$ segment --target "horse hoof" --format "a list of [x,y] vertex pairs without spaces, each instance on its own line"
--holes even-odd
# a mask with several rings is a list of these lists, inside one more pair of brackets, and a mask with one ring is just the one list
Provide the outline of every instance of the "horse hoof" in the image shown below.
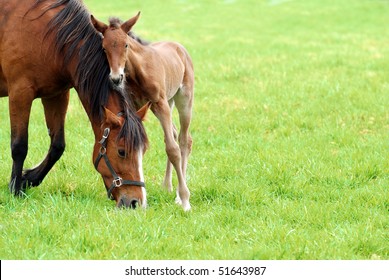
[[191,204],[190,206],[189,200],[181,200],[178,195],[175,200],[175,203],[179,205],[181,205],[181,206],[185,212],[190,210],[191,208]]
[[15,195],[16,193],[15,180],[17,179],[13,178],[10,182],[8,186],[9,187],[9,191],[13,194]]
[[25,169],[27,170],[23,170],[22,177],[22,189],[24,190],[30,187],[35,187],[40,185],[41,182],[42,181],[38,179],[34,172],[34,169]]
[[177,195],[175,199],[175,203],[179,205],[182,205],[182,201],[178,195]]
[[9,187],[9,191],[15,196],[21,196],[23,192],[22,193],[21,186],[22,185],[17,186],[16,182],[16,178],[13,178],[10,182],[8,186]]
[[187,212],[191,210],[191,206],[189,202],[190,201],[185,201],[185,202],[183,201],[181,205],[184,211]]

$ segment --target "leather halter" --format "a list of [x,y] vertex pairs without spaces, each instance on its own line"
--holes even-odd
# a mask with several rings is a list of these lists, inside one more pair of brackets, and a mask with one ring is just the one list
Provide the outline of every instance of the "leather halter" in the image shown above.
[[95,169],[97,170],[101,158],[104,158],[106,164],[112,175],[113,179],[112,183],[110,187],[107,191],[107,195],[109,199],[114,200],[113,195],[112,197],[112,192],[114,188],[118,188],[124,185],[130,185],[134,186],[143,187],[145,188],[145,183],[140,181],[127,180],[123,180],[120,176],[119,177],[113,168],[110,162],[106,153],[106,141],[108,137],[110,132],[110,128],[105,128],[104,131],[102,138],[99,142],[101,144],[101,148],[100,149],[99,154],[94,163]]

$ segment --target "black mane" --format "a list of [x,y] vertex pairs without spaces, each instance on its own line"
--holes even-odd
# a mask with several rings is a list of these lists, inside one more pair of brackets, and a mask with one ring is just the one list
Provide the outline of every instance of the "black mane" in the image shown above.
[[80,0],[37,0],[33,8],[44,2],[53,2],[46,9],[42,11],[42,15],[49,10],[62,6],[64,7],[49,21],[47,35],[54,34],[56,38],[55,48],[57,52],[63,54],[65,62],[75,58],[78,63],[73,83],[77,86],[77,91],[80,98],[88,103],[90,113],[94,119],[102,120],[103,112],[103,108],[106,104],[110,94],[118,94],[121,99],[126,119],[119,136],[124,138],[130,149],[137,149],[142,145],[147,145],[147,137],[142,123],[131,104],[129,96],[126,92],[112,88],[109,78],[109,65],[105,54],[102,48],[102,38],[92,25],[89,12]]
[[[47,34],[55,33],[56,39],[55,49],[60,53],[64,55],[64,61],[69,61],[74,58],[79,61],[74,78],[74,83],[77,87],[78,93],[81,99],[86,100],[89,104],[89,110],[93,117],[101,117],[101,106],[107,103],[110,89],[109,74],[109,67],[107,59],[102,49],[101,38],[91,24],[90,18],[90,14],[81,1],[75,0],[58,0],[53,2],[44,12],[57,7],[64,5],[64,8],[59,11],[49,22]],[[49,0],[40,0],[36,2],[44,2]]]

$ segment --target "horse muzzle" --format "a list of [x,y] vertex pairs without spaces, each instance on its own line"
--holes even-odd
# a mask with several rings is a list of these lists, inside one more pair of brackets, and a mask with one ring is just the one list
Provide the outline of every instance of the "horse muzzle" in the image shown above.
[[130,198],[126,196],[121,196],[118,201],[116,206],[119,208],[126,208],[135,209],[141,205],[139,199],[134,198]]
[[111,71],[111,74],[109,76],[110,79],[115,86],[121,86],[124,80],[124,75],[123,73],[113,74]]

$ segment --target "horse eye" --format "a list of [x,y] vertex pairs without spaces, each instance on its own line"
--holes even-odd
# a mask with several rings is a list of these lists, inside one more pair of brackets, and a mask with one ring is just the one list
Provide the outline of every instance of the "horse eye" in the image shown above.
[[125,48],[128,48],[128,44],[127,45],[126,43]]
[[126,154],[125,150],[123,149],[119,149],[118,152],[119,157],[124,158],[125,158]]

